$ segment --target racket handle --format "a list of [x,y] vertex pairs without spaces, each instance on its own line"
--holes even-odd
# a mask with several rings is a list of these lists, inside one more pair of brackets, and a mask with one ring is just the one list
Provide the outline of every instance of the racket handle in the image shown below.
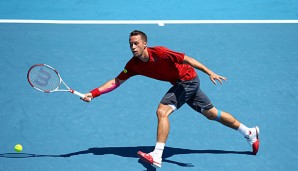
[[[86,97],[85,96],[85,95],[81,93],[71,89],[70,92],[82,98]],[[90,97],[89,100],[91,101]]]

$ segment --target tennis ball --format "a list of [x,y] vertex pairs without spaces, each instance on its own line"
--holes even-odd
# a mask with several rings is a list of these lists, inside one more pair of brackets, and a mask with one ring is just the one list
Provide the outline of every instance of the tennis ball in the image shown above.
[[14,148],[16,152],[20,152],[24,149],[23,148],[21,144],[17,144],[17,146],[16,144]]

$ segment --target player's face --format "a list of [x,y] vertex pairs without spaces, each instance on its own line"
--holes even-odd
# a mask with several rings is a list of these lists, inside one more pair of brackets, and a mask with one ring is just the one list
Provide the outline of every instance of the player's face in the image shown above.
[[135,58],[136,57],[142,57],[143,53],[144,55],[144,50],[146,49],[147,43],[142,40],[140,35],[134,35],[136,36],[131,36],[129,39],[130,48]]

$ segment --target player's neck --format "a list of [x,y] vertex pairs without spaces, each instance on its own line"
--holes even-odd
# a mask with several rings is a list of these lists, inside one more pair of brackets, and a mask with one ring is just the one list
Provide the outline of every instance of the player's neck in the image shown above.
[[146,48],[143,53],[140,57],[137,57],[143,62],[148,62],[149,60],[149,54],[147,48]]

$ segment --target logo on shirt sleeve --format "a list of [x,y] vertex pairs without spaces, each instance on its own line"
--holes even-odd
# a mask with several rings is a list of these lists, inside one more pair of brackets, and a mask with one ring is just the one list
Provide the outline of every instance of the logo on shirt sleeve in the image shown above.
[[125,73],[129,72],[124,68],[123,72]]

